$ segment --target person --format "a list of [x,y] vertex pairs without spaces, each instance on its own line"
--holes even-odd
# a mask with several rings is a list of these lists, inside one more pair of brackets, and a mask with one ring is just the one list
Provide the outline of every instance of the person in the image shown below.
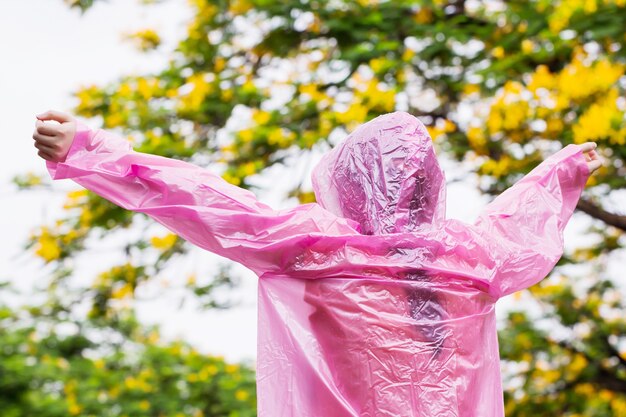
[[245,265],[259,276],[257,381],[259,417],[372,417],[376,416],[501,417],[504,413],[494,304],[499,298],[537,283],[549,273],[563,253],[563,233],[590,174],[602,164],[594,143],[572,144],[555,153],[487,205],[473,224],[445,218],[445,176],[439,165],[426,128],[416,117],[404,112],[387,113],[361,125],[321,160],[312,173],[317,202],[277,211],[257,200],[254,195],[199,167],[186,162],[134,151],[127,140],[103,129],[93,129],[67,113],[49,111],[37,116],[33,140],[53,179],[69,179],[128,210],[145,213],[191,243]]

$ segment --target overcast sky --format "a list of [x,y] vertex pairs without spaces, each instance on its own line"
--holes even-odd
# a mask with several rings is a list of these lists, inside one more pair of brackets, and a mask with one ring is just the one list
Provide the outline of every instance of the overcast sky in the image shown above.
[[[80,188],[69,180],[53,182],[52,189],[17,193],[9,181],[14,175],[30,171],[47,176],[44,163],[36,154],[31,138],[36,114],[52,108],[68,112],[76,104],[70,93],[83,85],[107,83],[124,74],[158,71],[162,67],[173,41],[183,34],[190,14],[185,1],[171,0],[150,7],[140,6],[138,1],[120,0],[99,3],[84,16],[66,6],[62,0],[0,0],[0,108],[2,159],[0,170],[0,229],[3,237],[0,241],[0,281],[11,280],[26,292],[51,271],[41,261],[23,253],[21,246],[35,226],[51,223],[62,214],[61,206],[67,190]],[[216,257],[200,250],[195,250],[173,271],[169,271],[148,290],[161,295],[156,301],[141,303],[139,310],[140,318],[146,323],[160,323],[167,338],[182,336],[205,352],[224,355],[229,360],[254,359],[256,349],[256,278],[243,267],[236,268],[236,274],[242,277],[242,286],[236,294],[242,305],[227,311],[199,313],[192,302],[180,310],[173,304],[178,292],[172,288],[185,281],[184,271],[198,270],[200,276],[209,276],[214,272]],[[76,260],[77,275],[89,278],[116,262],[120,262],[118,250],[120,239],[131,238],[133,232],[128,230],[127,235],[91,245],[85,255]],[[474,219],[485,202],[469,185],[455,182],[448,189],[448,216],[467,221]],[[163,53],[140,54],[129,44],[121,40],[121,33],[146,28],[155,28],[165,37]],[[444,159],[442,164],[449,179],[456,177],[455,165]],[[567,226],[566,241],[581,229]],[[270,195],[259,195],[265,201],[272,204]]]

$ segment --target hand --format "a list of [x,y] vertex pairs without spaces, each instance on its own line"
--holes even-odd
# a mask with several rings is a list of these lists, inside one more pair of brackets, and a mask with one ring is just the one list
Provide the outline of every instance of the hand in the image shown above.
[[594,172],[601,167],[603,162],[601,157],[599,155],[595,150],[598,145],[594,142],[587,142],[580,145],[583,150],[583,153],[585,156],[590,173]]
[[[43,159],[54,162],[63,162],[68,154],[76,132],[76,119],[69,114],[52,110],[36,115],[37,119],[35,126],[35,130],[32,136],[35,141],[34,146],[39,150],[38,155]],[[59,124],[45,123],[50,120],[59,122]]]

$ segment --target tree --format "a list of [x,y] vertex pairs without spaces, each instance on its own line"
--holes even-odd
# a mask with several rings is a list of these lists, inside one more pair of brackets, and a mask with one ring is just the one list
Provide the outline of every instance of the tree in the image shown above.
[[61,312],[51,315],[44,306],[16,311],[0,303],[0,405],[3,416],[12,417],[36,415],[42,417],[92,416],[227,417],[252,417],[256,415],[256,404],[254,372],[250,366],[226,363],[223,358],[202,354],[182,341],[162,342],[157,329],[140,326],[130,308],[118,314],[115,322],[100,320],[83,321],[74,319]]
[[[481,175],[481,191],[491,194],[499,193],[537,165],[544,157],[567,144],[596,140],[608,163],[593,177],[578,208],[593,220],[587,235],[596,239],[564,257],[548,279],[531,291],[542,315],[535,319],[520,311],[510,312],[500,336],[504,362],[510,370],[505,394],[508,415],[618,416],[626,410],[626,347],[623,299],[606,270],[614,258],[623,251],[626,215],[610,205],[625,186],[626,131],[624,93],[626,1],[620,0],[521,1],[407,0],[301,0],[288,2],[269,0],[191,1],[194,16],[165,69],[157,73],[123,77],[108,85],[83,87],[75,92],[80,101],[75,113],[84,117],[101,117],[103,128],[117,129],[131,136],[137,150],[182,159],[222,171],[224,179],[250,189],[252,176],[270,167],[310,158],[313,150],[328,150],[336,140],[366,120],[396,109],[407,110],[427,123],[438,149],[454,157],[468,169]],[[68,195],[67,216],[33,236],[32,246],[41,257],[58,266],[58,283],[63,283],[69,260],[83,250],[85,239],[95,234],[107,235],[131,226],[144,216],[124,211],[90,193],[82,191]],[[124,249],[141,254],[157,251],[158,262],[130,263],[120,267],[125,271],[86,290],[92,303],[91,318],[107,317],[114,295],[127,298],[160,267],[186,251],[189,246],[172,235],[151,240],[144,236]],[[160,47],[158,35],[148,29],[132,37],[144,51]],[[304,202],[313,201],[312,193],[300,185],[287,194]],[[94,1],[70,0],[70,5],[86,11]],[[545,323],[560,330],[546,332]],[[237,117],[240,126],[226,124]]]

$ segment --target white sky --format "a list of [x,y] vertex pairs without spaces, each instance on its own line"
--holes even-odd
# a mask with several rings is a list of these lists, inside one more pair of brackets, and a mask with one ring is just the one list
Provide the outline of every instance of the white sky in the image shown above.
[[[158,71],[166,60],[165,53],[185,30],[185,23],[190,14],[185,1],[170,0],[150,7],[141,6],[138,1],[112,0],[97,5],[84,16],[66,6],[62,0],[0,0],[0,108],[1,144],[4,151],[0,168],[0,229],[3,237],[0,241],[0,281],[11,280],[27,292],[51,271],[41,261],[21,251],[31,229],[38,225],[50,224],[61,215],[65,192],[78,187],[70,181],[55,181],[51,190],[19,192],[8,182],[14,175],[30,171],[47,176],[44,163],[36,154],[31,138],[36,114],[51,109],[69,112],[75,103],[70,93],[82,85],[105,83],[125,74]],[[235,297],[243,301],[241,305],[230,310],[199,313],[191,302],[182,310],[172,303],[177,292],[155,283],[147,292],[163,292],[155,301],[141,303],[139,307],[140,318],[147,323],[160,323],[167,338],[181,336],[206,352],[223,355],[229,360],[254,359],[256,350],[256,278],[243,267],[236,267],[243,283]],[[90,278],[113,263],[120,262],[117,247],[135,232],[127,231],[127,235],[93,243],[85,255],[76,260],[77,276]],[[448,188],[448,216],[468,221],[473,220],[485,202],[468,184],[454,183]],[[148,27],[156,28],[166,41],[162,53],[140,54],[129,44],[121,40],[120,33],[142,29]],[[197,269],[200,277],[210,276],[215,266],[216,256],[195,249],[174,271],[167,271],[163,278],[174,286],[182,284],[184,277],[177,276],[180,271]],[[450,180],[455,174],[453,164],[443,159],[442,164]],[[568,227],[565,241],[570,241],[583,226]],[[270,184],[278,177],[286,177],[279,168],[266,183]],[[264,194],[259,197],[270,204],[277,202],[273,196]]]

